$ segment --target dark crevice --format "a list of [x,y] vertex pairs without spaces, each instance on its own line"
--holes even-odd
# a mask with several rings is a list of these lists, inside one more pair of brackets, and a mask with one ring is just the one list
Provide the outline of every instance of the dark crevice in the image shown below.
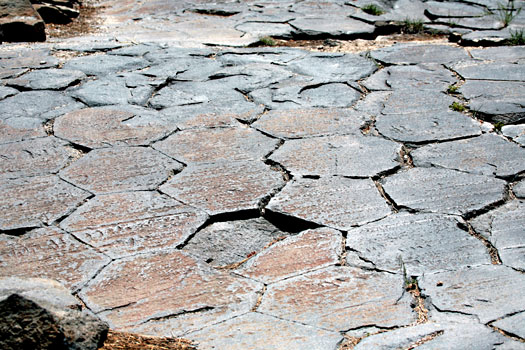
[[210,311],[215,309],[215,307],[209,306],[206,306],[192,310],[184,310],[180,312],[167,315],[163,316],[155,317],[150,318],[142,322],[141,324],[144,324],[153,321],[163,321],[179,317],[183,315],[189,314],[193,314],[197,313]]
[[302,219],[284,214],[272,211],[271,209],[266,208],[265,212],[263,217],[275,226],[280,230],[284,232],[294,233],[298,233],[310,229],[315,229],[323,226],[322,225]]
[[[374,179],[376,180],[373,180],[376,187],[379,193],[387,203],[393,212],[395,213],[399,212],[402,207],[396,204],[395,202],[388,194],[384,189],[382,185],[379,181],[380,180]],[[397,171],[399,168],[395,170]]]
[[88,147],[75,143],[72,142],[66,139],[63,139],[69,142],[70,147],[71,147],[77,151],[82,155],[84,155],[92,151],[92,149]]
[[468,222],[465,224],[461,222],[458,222],[457,225],[461,230],[463,230],[469,234],[483,243],[487,250],[490,256],[492,264],[498,265],[502,263],[501,259],[499,255],[498,251],[490,241],[475,231],[471,224]]
[[41,228],[41,226],[28,226],[30,227],[26,227],[18,228],[14,229],[0,230],[0,234],[3,234],[11,236],[19,237],[24,235],[36,229]]
[[516,341],[523,343],[525,342],[525,339],[520,337],[519,335],[513,333],[497,327],[492,324],[489,324],[488,327],[489,327],[503,335]]

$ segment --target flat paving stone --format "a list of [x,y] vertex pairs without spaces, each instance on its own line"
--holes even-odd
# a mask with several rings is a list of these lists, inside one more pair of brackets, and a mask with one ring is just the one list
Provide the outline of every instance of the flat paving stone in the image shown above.
[[509,314],[524,310],[523,299],[517,296],[525,281],[525,276],[521,273],[507,267],[499,265],[482,265],[474,267],[448,272],[425,275],[418,281],[423,294],[430,297],[433,305],[441,311],[459,312],[477,316],[480,322],[484,324]]
[[25,74],[15,79],[8,80],[7,85],[27,90],[61,90],[66,88],[79,82],[87,76],[83,72],[75,70],[57,69],[46,69],[44,70],[35,70]]
[[253,219],[222,222],[214,223],[197,232],[184,247],[183,250],[214,266],[225,266],[238,263],[246,259],[251,255],[260,251],[275,240],[288,236],[288,233],[283,232],[261,217]]
[[481,135],[480,124],[471,118],[462,113],[451,111],[435,111],[431,112],[415,112],[411,114],[400,114],[378,115],[375,125],[380,134],[391,139],[403,142],[416,143],[422,143],[451,140],[464,137]]
[[515,195],[519,198],[525,198],[525,181],[520,181],[520,182],[513,186],[513,191]]
[[128,106],[116,106],[112,107],[87,108],[69,113],[56,119],[53,126],[54,134],[59,137],[89,148],[101,148],[113,146],[131,146],[148,145],[154,141],[162,138],[175,130],[176,126],[160,118],[156,112],[151,110]]
[[503,330],[508,333],[523,339],[525,338],[525,329],[522,327],[525,322],[525,312],[523,312],[507,317],[506,317],[491,324],[498,328]]
[[407,86],[407,88],[394,91],[389,97],[381,114],[390,115],[405,115],[415,113],[423,114],[430,113],[437,114],[438,111],[443,112],[448,110],[450,105],[457,101],[450,96],[436,90],[428,90],[415,88],[411,88]]
[[435,1],[429,1],[425,3],[427,6],[426,14],[431,18],[455,18],[474,17],[478,17],[486,15],[486,9],[480,7],[462,3],[453,3],[451,2],[443,3]]
[[148,61],[142,58],[125,56],[109,55],[87,55],[89,56],[76,57],[66,62],[63,67],[64,69],[77,70],[81,71],[88,75],[106,76],[106,75],[122,71],[129,71],[139,69],[148,66]]
[[364,117],[360,114],[344,109],[294,109],[290,110],[273,110],[265,114],[251,126],[275,137],[292,139],[316,136],[320,136],[340,134],[356,134],[360,133],[360,128],[364,121]]
[[346,244],[352,251],[356,251],[365,261],[373,263],[375,267],[381,270],[396,273],[402,272],[401,260],[409,276],[414,276],[446,270],[454,270],[461,267],[491,263],[490,257],[483,243],[458,227],[459,224],[467,225],[456,217],[433,214],[420,214],[398,213],[376,222],[349,231],[347,237]]
[[329,350],[335,349],[342,338],[340,334],[293,322],[288,321],[258,313],[252,312],[216,325],[208,327],[203,330],[186,335],[185,338],[198,343],[199,349],[242,349],[267,350],[281,348],[296,350],[306,349]]
[[184,168],[182,164],[152,149],[141,147],[112,147],[114,148],[95,149],[60,172],[60,176],[68,181],[97,194],[135,190],[150,190],[154,189],[174,173],[180,172]]
[[299,36],[319,37],[328,35],[337,38],[349,38],[372,34],[374,30],[374,26],[364,23],[360,21],[341,16],[342,17],[332,17],[330,21],[326,21],[326,17],[312,17],[308,16],[290,21],[290,23],[295,29],[292,34]]
[[2,100],[8,97],[16,95],[19,91],[13,88],[5,86],[0,86],[0,100]]
[[31,176],[44,175],[56,173],[67,165],[81,154],[68,146],[67,142],[58,139],[53,137],[46,137],[0,145],[0,157],[2,161],[0,164],[0,175],[5,177],[12,178]]
[[182,202],[206,211],[211,215],[234,212],[244,210],[251,210],[258,209],[260,201],[285,184],[281,173],[272,170],[262,162],[255,161],[239,162],[227,162],[195,165],[190,165],[182,172],[160,187],[161,191]]
[[440,167],[468,172],[470,173],[502,177],[507,177],[515,175],[525,170],[525,150],[517,145],[497,135],[491,134],[485,134],[478,137],[455,141],[429,145],[424,146],[411,152],[412,159],[415,166],[424,167]]
[[475,49],[471,49],[469,52],[473,58],[483,60],[492,60],[510,62],[516,62],[516,63],[520,60],[525,59],[525,46],[501,46],[499,47],[488,47]]
[[410,301],[407,295],[403,295],[403,283],[402,276],[361,270],[349,267],[329,267],[324,269],[285,280],[268,287],[258,311],[280,318],[329,330],[341,331],[366,326],[388,327],[408,325],[414,320],[414,315],[410,307]]
[[[177,317],[189,313],[190,319],[183,317],[177,329],[192,330],[191,318],[193,312],[197,318],[199,310],[208,309],[215,312],[213,320],[208,320],[207,324],[214,323],[248,312],[256,302],[257,292],[263,286],[256,282],[232,276],[226,272],[215,270],[183,253],[176,251],[168,254],[144,255],[115,261],[108,266],[81,291],[80,295],[87,305],[114,329],[143,325],[147,321],[164,323],[177,322]],[[205,327],[207,323],[200,323],[198,328]]]
[[[371,177],[393,169],[401,165],[398,161],[401,145],[378,137],[369,137],[354,135],[334,136],[295,140],[289,140],[268,158],[282,165],[295,176],[316,175],[314,176],[333,175],[360,177]],[[368,160],[374,158],[374,163]]]
[[89,81],[81,85],[78,89],[74,90],[71,94],[85,104],[91,107],[109,105],[125,105],[132,100],[131,90],[127,88],[122,80],[114,79],[105,79]]
[[72,236],[57,228],[46,227],[34,230],[20,237],[16,237],[0,234],[0,252],[2,256],[0,263],[0,275],[7,276],[50,278],[58,281],[68,288],[74,291],[80,288],[85,284],[104,266],[109,263],[110,259],[76,240]]
[[489,176],[469,174],[447,169],[429,168],[414,168],[388,177],[384,180],[383,187],[388,196],[399,206],[406,207],[413,209],[453,215],[468,215],[487,207],[504,199],[506,182]]
[[472,79],[498,81],[525,81],[525,73],[520,65],[504,62],[480,62],[470,60],[472,61],[461,62],[453,65],[450,67],[465,79]]
[[421,64],[414,66],[392,66],[385,69],[388,74],[385,78],[385,84],[392,89],[396,90],[409,88],[445,91],[447,90],[448,86],[456,82],[456,77],[448,70],[441,65],[435,64]]
[[8,117],[36,117],[45,121],[74,110],[82,108],[84,105],[76,101],[70,97],[60,92],[50,91],[26,91],[0,101],[0,109],[2,112],[0,119],[5,119]]
[[257,22],[248,22],[248,21],[234,27],[236,28],[234,29],[260,37],[270,36],[271,37],[280,37],[287,38],[291,37],[291,33],[293,29],[289,24],[285,23],[279,23]]
[[289,216],[297,217],[315,223],[346,231],[353,227],[362,225],[383,218],[391,212],[386,202],[381,196],[374,183],[368,179],[352,179],[341,177],[324,177],[320,179],[296,179],[288,184],[284,189],[271,199],[266,209],[275,212]]
[[470,57],[464,49],[447,45],[423,45],[399,43],[392,46],[371,51],[370,53],[372,58],[383,63],[388,65],[395,64],[409,64],[432,63],[436,63],[440,64],[456,62],[469,59]]
[[249,260],[240,268],[235,271],[244,276],[269,284],[290,277],[303,274],[307,272],[340,263],[340,257],[342,237],[341,232],[326,227],[302,232],[295,236],[287,238],[276,243]]
[[0,198],[0,211],[3,215],[0,218],[0,231],[4,231],[39,227],[44,224],[49,225],[68,214],[86,199],[91,194],[61,180],[57,176],[51,175],[41,176],[12,179],[0,178],[0,189],[3,194]]
[[510,138],[515,142],[523,146],[525,146],[525,124],[521,124],[517,125],[506,125],[501,128],[501,131],[503,135]]
[[41,120],[37,118],[27,117],[12,117],[14,118],[0,119],[0,144],[19,141],[46,136],[46,133]]
[[195,129],[179,131],[166,139],[155,144],[154,148],[184,163],[204,163],[225,161],[257,160],[261,159],[278,145],[279,140],[268,137],[253,129],[245,127],[229,128]]

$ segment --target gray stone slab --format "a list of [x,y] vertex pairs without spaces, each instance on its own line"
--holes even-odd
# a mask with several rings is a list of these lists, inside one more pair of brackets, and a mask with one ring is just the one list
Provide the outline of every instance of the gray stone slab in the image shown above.
[[291,70],[302,75],[314,77],[326,82],[337,82],[356,81],[366,77],[373,73],[377,68],[375,64],[370,60],[354,54],[326,53],[314,53],[304,57],[293,61],[287,65]]
[[0,189],[3,194],[0,198],[0,212],[2,212],[2,217],[0,217],[0,230],[12,230],[39,227],[44,224],[49,225],[68,214],[89,197],[89,193],[61,180],[57,176],[51,175],[41,176],[12,179],[0,178]]
[[494,81],[525,81],[525,73],[523,68],[521,65],[504,62],[480,62],[471,60],[464,62],[460,62],[451,66],[452,69],[465,79],[491,80]]
[[320,179],[297,179],[291,182],[268,203],[267,210],[283,214],[287,216],[297,217],[308,221],[346,231],[353,227],[362,225],[382,218],[390,214],[390,209],[372,181],[368,179],[352,179],[340,177],[324,177]]
[[499,62],[512,62],[516,63],[521,60],[525,59],[525,46],[501,46],[499,47],[487,47],[483,48],[471,49],[470,52],[473,58],[483,60],[495,60]]
[[459,312],[477,316],[480,322],[484,324],[509,314],[524,310],[523,299],[516,296],[517,291],[521,291],[525,281],[525,275],[510,268],[499,265],[483,265],[449,272],[425,275],[418,281],[423,294],[430,297],[433,305],[441,311]]
[[519,198],[525,198],[525,183],[524,179],[513,186],[513,191],[515,195]]
[[505,28],[501,30],[477,30],[467,34],[461,36],[461,43],[464,45],[478,46],[483,45],[501,45],[504,41],[509,39],[511,36],[509,28]]
[[2,111],[0,119],[4,119],[8,117],[37,117],[43,120],[51,119],[63,114],[83,107],[84,105],[76,101],[63,93],[50,91],[30,91],[26,92],[22,92],[18,94],[0,101],[0,111]]
[[6,83],[7,85],[27,90],[43,90],[47,89],[52,90],[61,90],[66,88],[79,82],[87,76],[82,72],[77,70],[55,69],[51,69],[39,70],[35,70],[25,74],[15,79],[8,80]]
[[279,140],[268,137],[257,131],[247,127],[242,126],[231,128],[193,129],[180,131],[172,135],[164,140],[154,144],[154,148],[184,163],[206,163],[224,161],[260,160],[278,145]]
[[108,79],[104,78],[100,80],[89,81],[83,84],[71,93],[74,97],[91,107],[97,106],[126,104],[132,100],[131,89],[127,88],[122,79]]
[[344,134],[359,134],[361,125],[365,122],[365,118],[362,114],[346,109],[293,109],[289,110],[273,110],[265,114],[251,125],[259,130],[276,137],[290,139],[317,136]]
[[415,166],[424,167],[431,167],[435,166],[463,171],[476,174],[489,175],[501,177],[509,177],[517,174],[525,170],[525,150],[517,145],[495,134],[484,134],[478,137],[455,141],[436,144],[427,145],[411,152],[413,160]]
[[39,138],[11,143],[0,146],[0,157],[2,161],[0,165],[0,176],[11,178],[42,175],[56,173],[67,165],[80,155],[77,151],[67,146],[67,142],[58,139],[53,137],[48,137],[44,138]]
[[468,59],[470,58],[465,50],[461,48],[445,45],[430,45],[408,44],[400,43],[392,46],[371,51],[371,57],[386,64],[409,64],[432,63],[450,63]]
[[525,339],[525,329],[522,324],[525,324],[525,311],[517,314],[504,318],[491,324],[494,326],[505,331],[506,332],[515,336]]
[[98,107],[83,109],[69,113],[56,119],[53,126],[54,134],[59,137],[89,148],[101,148],[113,146],[128,146],[147,145],[156,140],[165,137],[176,129],[176,125],[165,120],[155,111],[127,105],[127,106]]
[[375,125],[380,134],[386,137],[403,142],[420,143],[451,140],[464,137],[480,135],[481,133],[480,124],[464,114],[452,111],[432,111],[430,112],[415,112],[411,114],[381,115],[378,116]]
[[512,139],[515,142],[523,146],[525,146],[525,124],[520,124],[518,125],[506,125],[501,128],[501,131],[503,135],[507,137]]
[[496,16],[490,14],[482,17],[462,18],[455,18],[453,21],[457,26],[474,30],[475,31],[489,31],[498,30],[504,28],[502,21]]
[[362,81],[363,86],[370,91],[378,91],[391,90],[391,88],[386,82],[389,76],[389,69],[380,69]]
[[325,329],[340,331],[366,326],[390,327],[407,325],[415,319],[410,307],[410,298],[403,294],[403,279],[401,275],[394,275],[385,273],[366,271],[349,267],[330,267],[289,279],[270,285],[267,290],[258,311],[284,319]]
[[359,100],[353,107],[354,110],[362,113],[366,115],[378,116],[384,108],[384,104],[388,99],[391,93],[390,91],[372,91],[366,95],[363,99]]
[[506,181],[482,175],[469,174],[447,169],[425,168],[413,168],[407,171],[401,172],[386,178],[383,185],[384,190],[397,205],[413,209],[447,214],[462,215],[467,215],[480,210],[492,204],[502,201],[505,196]]
[[180,174],[174,177],[161,187],[161,191],[185,203],[206,211],[211,215],[238,211],[259,209],[262,200],[285,184],[281,173],[272,170],[262,162],[258,161],[233,162],[228,161],[208,164],[190,165]]
[[434,19],[439,18],[455,18],[474,17],[478,17],[486,15],[486,9],[480,6],[475,6],[463,3],[429,1],[425,3],[427,5],[427,9],[425,12],[427,16]]
[[266,37],[266,36],[282,38],[289,38],[292,36],[291,33],[293,31],[293,27],[286,23],[253,22],[248,22],[248,21],[235,26],[235,29],[246,33],[251,35],[255,37]]
[[[278,162],[295,176],[314,175],[318,176],[329,175],[336,175],[356,177],[371,177],[393,169],[401,165],[398,161],[401,145],[378,137],[355,135],[335,136],[296,140],[289,140],[270,156],[271,160]],[[375,159],[371,163],[369,159]]]
[[453,270],[463,267],[491,263],[490,257],[483,243],[458,227],[459,224],[466,225],[462,221],[455,217],[432,214],[418,214],[400,213],[349,231],[346,244],[352,251],[356,251],[365,261],[373,263],[375,267],[381,270],[397,273],[402,272],[401,260],[404,265],[409,276],[415,276],[447,270]]
[[14,117],[3,120],[0,119],[0,144],[19,141],[46,136],[46,134],[41,120],[37,118],[23,117],[17,116],[19,117]]
[[386,85],[395,90],[411,88],[418,89],[426,89],[436,91],[446,91],[450,85],[456,82],[456,77],[451,72],[440,65],[434,64],[422,64],[415,66],[395,66],[386,68],[388,75],[386,78]]
[[336,38],[349,39],[372,34],[375,28],[371,25],[358,20],[342,16],[332,16],[329,22],[325,17],[304,16],[293,20],[289,22],[294,29],[295,30],[291,33],[296,36],[319,37],[324,37],[328,36]]
[[300,49],[280,47],[281,48],[270,48],[236,49],[232,49],[220,52],[217,53],[217,59],[223,63],[223,65],[230,66],[243,65],[249,63],[271,63],[279,65],[284,65],[294,60],[307,56],[309,52]]
[[8,97],[16,95],[19,91],[13,88],[5,86],[0,86],[0,100],[2,100]]
[[346,84],[340,83],[334,83],[330,84],[324,84],[318,87],[309,87],[302,89],[299,95],[299,103],[305,107],[324,107],[328,108],[337,107],[342,108],[347,107],[351,107],[356,101],[360,99],[361,95],[357,90]]
[[506,340],[503,344],[496,346],[496,349],[499,350],[524,350],[525,348],[525,343],[515,340],[510,339],[506,339]]
[[287,235],[263,218],[256,218],[256,219],[222,222],[217,222],[212,224],[201,230],[184,246],[183,250],[214,266],[224,266],[240,262],[246,259],[249,255],[260,251],[274,240]]
[[231,86],[240,91],[248,92],[271,85],[284,81],[294,76],[294,74],[285,67],[269,63],[245,63],[247,64],[228,66],[218,69],[209,76],[209,79],[216,79],[218,83],[224,83],[225,86]]
[[458,102],[455,99],[448,95],[437,90],[428,90],[408,87],[407,89],[398,89],[393,92],[385,103],[385,107],[382,112],[382,114],[393,114],[432,113],[443,112],[449,110],[449,106],[454,102]]
[[106,76],[113,73],[124,71],[129,71],[147,67],[149,62],[142,58],[112,55],[87,55],[89,56],[76,57],[66,62],[63,67],[64,69],[79,70],[88,75]]
[[63,178],[72,183],[91,192],[99,194],[135,190],[153,190],[172,175],[182,170],[183,165],[157,151],[142,147],[111,147],[113,148],[95,149],[63,170],[58,174]]
[[267,350],[279,348],[284,348],[292,350],[310,349],[327,350],[331,350],[335,349],[342,338],[340,334],[293,322],[288,321],[258,313],[252,312],[247,314],[187,335],[186,338],[191,340],[197,342],[200,349],[244,349],[248,348],[256,350]]

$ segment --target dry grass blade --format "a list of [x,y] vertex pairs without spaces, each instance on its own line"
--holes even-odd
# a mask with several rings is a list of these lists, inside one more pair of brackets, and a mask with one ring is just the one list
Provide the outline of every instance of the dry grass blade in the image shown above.
[[196,347],[188,340],[177,338],[167,338],[146,336],[130,333],[114,331],[110,330],[104,345],[100,350],[196,350]]

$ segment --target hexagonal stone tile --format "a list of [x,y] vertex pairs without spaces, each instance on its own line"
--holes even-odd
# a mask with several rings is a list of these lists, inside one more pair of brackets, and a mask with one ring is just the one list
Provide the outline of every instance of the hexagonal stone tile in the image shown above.
[[46,137],[12,143],[7,144],[0,146],[0,158],[2,161],[0,164],[0,175],[12,178],[28,176],[44,175],[57,172],[81,154],[68,146],[66,142],[53,137]]
[[282,187],[285,183],[281,173],[272,170],[261,162],[250,161],[252,162],[223,162],[188,166],[185,170],[160,187],[161,191],[187,204],[204,210],[211,215],[246,210],[254,210],[259,208],[260,201],[277,189]]
[[[398,158],[401,145],[378,137],[369,137],[358,135],[349,135],[347,136],[336,136],[286,141],[284,145],[271,155],[270,159],[281,164],[295,176],[314,175],[320,176],[327,175],[337,175],[357,177],[371,177],[395,168],[399,166]],[[369,162],[372,158],[375,162]]]
[[492,177],[464,173],[452,170],[433,168],[413,168],[409,170],[393,175],[384,180],[383,188],[398,206],[406,207],[417,210],[421,210],[439,213],[459,215],[467,215],[480,210],[504,199],[506,182]]
[[405,267],[408,275],[413,276],[445,270],[453,270],[460,267],[484,264],[490,264],[490,257],[483,243],[458,227],[458,224],[467,225],[456,217],[433,214],[419,214],[399,213],[376,222],[349,231],[346,243],[351,250],[355,251],[368,262],[372,263],[379,269],[395,273],[402,271],[400,259]]
[[2,215],[0,218],[0,231],[7,230],[13,230],[25,228],[38,227],[44,224],[50,224],[63,217],[69,213],[91,194],[67,183],[61,180],[57,176],[51,175],[25,178],[9,179],[0,176],[0,191],[3,195],[0,198],[0,211]]
[[206,262],[216,266],[224,266],[240,262],[244,260],[249,256],[263,249],[275,240],[289,235],[281,231],[263,218],[256,218],[254,219],[242,220],[214,223],[197,232],[184,247],[183,250],[188,252]]
[[15,79],[8,80],[6,85],[13,86],[26,90],[61,90],[67,88],[67,87],[79,82],[87,76],[83,72],[75,70],[57,69],[46,69],[44,70],[35,70],[25,74]]
[[268,203],[267,209],[284,215],[298,217],[304,220],[346,231],[352,227],[359,226],[383,218],[391,212],[386,202],[381,196],[372,180],[366,179],[352,179],[341,177],[326,177],[319,179],[297,179],[290,183]]
[[169,134],[175,130],[176,126],[159,118],[156,112],[141,108],[128,106],[124,107],[114,107],[87,108],[69,113],[56,119],[53,127],[55,135],[68,140],[76,144],[91,148],[99,148],[113,146],[127,146],[146,145]]
[[457,62],[461,60],[466,60],[470,58],[465,49],[446,45],[430,45],[408,44],[400,43],[392,46],[371,51],[371,55],[374,59],[387,64],[409,64],[432,63],[440,63]]
[[51,119],[63,114],[84,107],[82,103],[77,102],[72,98],[60,92],[50,91],[29,91],[22,92],[13,96],[0,101],[0,110],[2,113],[1,119],[8,117],[36,117],[43,120]]
[[0,254],[2,258],[0,262],[0,275],[7,276],[32,277],[44,277],[57,280],[71,290],[75,290],[81,287],[86,283],[104,266],[109,263],[110,259],[91,248],[79,242],[70,235],[56,228],[47,227],[32,231],[20,237],[12,237],[0,234]]
[[491,175],[502,177],[512,176],[525,170],[525,150],[517,145],[497,135],[491,134],[485,134],[478,137],[450,142],[428,145],[411,152],[414,164],[423,167],[430,167],[434,166],[459,170],[476,174]]
[[477,316],[481,323],[485,324],[509,314],[524,310],[523,298],[519,297],[523,290],[522,286],[525,284],[525,275],[510,268],[500,265],[482,265],[470,268],[447,272],[425,275],[420,279],[419,284],[424,294],[431,297],[431,301],[439,310],[457,312]]
[[97,75],[104,76],[113,73],[126,70],[133,70],[143,68],[148,65],[148,61],[142,58],[112,55],[90,55],[88,56],[76,57],[66,62],[63,67],[64,69],[79,70],[88,75]]
[[112,147],[114,148],[99,149],[92,151],[60,172],[60,176],[68,181],[97,194],[135,190],[150,190],[155,188],[167,179],[171,175],[183,169],[182,164],[150,148],[138,147]]
[[270,138],[253,129],[246,127],[231,128],[195,129],[181,131],[174,134],[162,141],[155,144],[154,148],[168,155],[185,163],[202,163],[222,161],[257,160],[262,158],[276,147],[280,140]]
[[244,276],[269,284],[280,280],[339,263],[339,257],[341,250],[342,234],[338,231],[327,228],[316,229],[305,231],[295,236],[285,239],[274,244],[251,259],[240,268],[235,271]]
[[97,196],[86,204],[81,207],[61,223],[61,227],[67,230],[82,241],[114,258],[157,250],[167,251],[172,250],[183,242],[201,226],[205,223],[208,217],[205,213],[184,205],[173,199],[155,192],[146,192],[138,191]]
[[[226,272],[215,270],[178,251],[167,254],[143,255],[114,261],[107,267],[81,291],[80,295],[87,305],[112,327],[116,329],[135,326],[147,327],[144,322],[153,321],[157,327],[180,321],[179,328],[188,331],[195,330],[192,325],[191,317],[199,318],[199,311],[210,310],[213,317],[206,323],[217,322],[249,311],[257,300],[257,291],[263,286],[256,282],[232,276]],[[199,329],[207,324],[204,322],[198,325]],[[189,319],[184,317],[188,313]]]
[[349,267],[329,267],[324,269],[288,279],[269,286],[258,310],[263,313],[309,325],[325,329],[339,331],[366,326],[374,325],[380,327],[388,327],[408,325],[415,319],[410,306],[410,299],[407,294],[403,294],[403,279],[401,275],[396,275],[367,271]]
[[187,335],[184,338],[197,342],[200,350],[220,349],[243,349],[266,350],[282,348],[293,350],[309,349],[324,350],[334,350],[342,338],[340,334],[293,322],[283,320],[259,313],[252,312],[247,314]]
[[252,126],[266,133],[276,137],[285,138],[300,138],[312,136],[317,136],[341,134],[355,134],[360,133],[360,128],[365,119],[362,115],[350,110],[342,109],[293,109],[291,110],[273,110],[265,114],[257,121]]
[[46,136],[46,133],[40,119],[28,117],[15,117],[13,118],[8,118],[0,121],[0,144],[12,142],[21,141],[28,139]]
[[450,67],[465,79],[474,79],[500,81],[525,81],[525,72],[523,72],[522,66],[518,64],[514,64],[506,62],[482,62],[469,60],[471,61],[460,62]]
[[522,327],[525,322],[525,311],[517,314],[504,318],[493,323],[492,325],[498,328],[503,330],[509,334],[522,338],[525,338],[525,329]]

